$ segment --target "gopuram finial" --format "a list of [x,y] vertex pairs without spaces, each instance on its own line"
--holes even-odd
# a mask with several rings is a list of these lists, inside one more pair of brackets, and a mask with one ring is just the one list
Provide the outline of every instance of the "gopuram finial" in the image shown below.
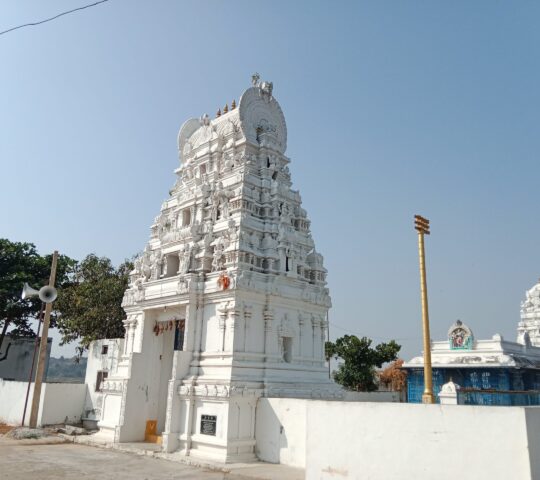
[[199,122],[201,126],[208,126],[210,123],[210,119],[208,115],[206,113],[200,117]]

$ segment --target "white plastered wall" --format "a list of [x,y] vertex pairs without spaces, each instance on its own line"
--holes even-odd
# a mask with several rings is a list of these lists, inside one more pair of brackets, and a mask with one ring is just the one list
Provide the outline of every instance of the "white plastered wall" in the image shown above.
[[44,385],[45,389],[45,393],[43,401],[40,407],[40,412],[39,423],[42,425],[49,425],[61,423],[71,424],[80,422],[83,411],[83,407],[86,394],[86,384],[56,383],[48,383]]
[[[435,405],[354,403],[312,401],[307,408],[306,453],[306,478],[329,479],[339,478],[400,480],[405,478],[451,480],[457,477],[464,480],[499,479],[527,480],[540,477],[539,465],[540,445],[536,438],[540,421],[540,408]],[[529,442],[531,434],[536,441]]]
[[298,467],[305,467],[306,415],[308,400],[285,398],[261,398],[258,402],[256,416],[256,453],[259,459],[272,463],[280,463]]
[[[119,355],[123,348],[124,339],[102,339],[91,343],[88,350],[86,374],[85,375],[85,383],[87,387],[83,416],[84,419],[88,418],[99,420],[101,417],[103,395],[100,391],[96,391],[96,384],[98,371],[106,371],[110,377],[116,372]],[[103,354],[103,346],[108,346],[107,353]]]
[[386,403],[278,398],[262,398],[258,400],[256,424],[256,453],[260,460],[306,468],[306,479],[372,479],[399,480],[408,478],[454,480],[457,474],[463,480],[498,479],[528,480],[540,478],[540,407],[504,407]]
[[[38,414],[38,426],[66,423],[77,423],[81,420],[86,392],[86,384],[44,383],[41,392],[40,406]],[[0,379],[0,421],[12,425],[20,425],[22,419],[28,382],[5,381]],[[25,425],[28,425],[33,394],[33,383],[31,386],[25,420]]]

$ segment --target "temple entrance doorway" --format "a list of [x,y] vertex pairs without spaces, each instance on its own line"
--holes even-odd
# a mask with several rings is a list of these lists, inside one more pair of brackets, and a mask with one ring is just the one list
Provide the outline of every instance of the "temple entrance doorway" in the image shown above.
[[159,365],[159,379],[158,396],[156,433],[159,435],[163,432],[165,424],[168,390],[168,384],[172,375],[172,371],[174,348],[174,341],[175,331],[174,326],[167,325],[170,322],[165,322],[164,329],[160,336],[162,337],[161,348],[156,352],[158,356],[157,361]]
[[163,431],[165,427],[166,416],[168,396],[168,390],[169,382],[172,378],[172,371],[174,352],[183,349],[185,326],[185,320],[170,320],[163,323],[161,350],[158,349],[159,361],[159,377],[158,400],[158,410],[156,432],[159,436]]

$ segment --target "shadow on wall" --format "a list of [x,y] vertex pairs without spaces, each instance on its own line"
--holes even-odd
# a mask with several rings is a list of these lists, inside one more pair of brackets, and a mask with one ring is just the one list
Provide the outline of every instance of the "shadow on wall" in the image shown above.
[[275,411],[260,400],[257,405],[256,422],[256,429],[255,433],[256,439],[256,455],[261,460],[272,463],[280,464],[280,452],[281,448],[286,447],[288,444],[285,428],[281,423]]
[[280,398],[262,398],[258,400],[256,415],[256,453],[259,459],[272,463],[279,463],[302,468],[305,468],[305,453],[306,409],[308,400],[302,399]]

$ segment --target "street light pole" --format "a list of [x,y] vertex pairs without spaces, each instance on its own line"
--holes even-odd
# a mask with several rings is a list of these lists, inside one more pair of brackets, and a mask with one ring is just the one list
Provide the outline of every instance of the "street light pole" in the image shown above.
[[[46,360],[46,355],[48,344],[48,332],[50,321],[50,317],[52,309],[52,302],[46,304],[42,332],[40,341],[36,372],[29,424],[30,428],[36,428],[40,402],[41,390],[43,379]],[[56,275],[58,252],[54,251],[52,259],[51,271],[49,281],[49,287],[54,287]]]
[[430,234],[429,220],[419,215],[415,215],[415,228],[418,233],[419,262],[422,312],[423,338],[424,377],[424,392],[422,396],[422,403],[429,404],[435,404],[433,392],[431,353],[431,342],[429,321],[427,287],[425,261],[424,236]]

